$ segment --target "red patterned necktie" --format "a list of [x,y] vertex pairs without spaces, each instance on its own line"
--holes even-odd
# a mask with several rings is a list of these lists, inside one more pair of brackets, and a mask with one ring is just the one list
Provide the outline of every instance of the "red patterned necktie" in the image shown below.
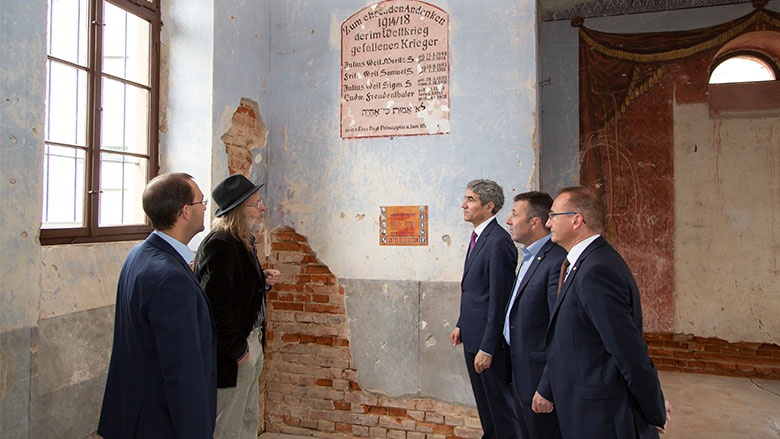
[[474,248],[477,236],[476,232],[474,231],[472,231],[470,242],[469,251],[468,249],[467,259],[469,255],[470,257],[471,252],[473,249]]

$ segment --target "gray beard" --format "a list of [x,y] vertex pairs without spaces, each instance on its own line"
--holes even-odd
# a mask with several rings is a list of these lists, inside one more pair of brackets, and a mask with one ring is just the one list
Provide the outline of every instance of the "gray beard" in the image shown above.
[[247,228],[250,234],[255,234],[259,233],[262,229],[263,224],[262,220],[257,220],[248,218],[246,222]]

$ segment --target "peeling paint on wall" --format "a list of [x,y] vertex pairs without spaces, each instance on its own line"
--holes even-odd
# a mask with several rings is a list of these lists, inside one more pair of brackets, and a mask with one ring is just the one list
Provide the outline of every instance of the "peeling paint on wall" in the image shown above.
[[239,106],[230,118],[230,125],[221,138],[225,145],[225,150],[228,157],[228,166],[230,175],[239,173],[247,177],[251,176],[252,164],[260,162],[252,157],[254,148],[264,148],[267,143],[268,131],[260,115],[258,103],[243,97]]
[[[341,139],[339,120],[341,57],[341,23],[367,4],[349,3],[324,13],[314,8],[287,6],[283,3],[272,3],[272,26],[293,31],[278,33],[271,46],[274,70],[279,72],[269,104],[274,110],[274,124],[269,140],[273,155],[269,173],[269,197],[272,201],[271,227],[290,224],[310,238],[312,247],[337,276],[380,279],[422,279],[432,281],[460,279],[469,232],[460,208],[465,183],[475,178],[490,178],[500,183],[511,198],[511,189],[531,190],[535,122],[536,100],[536,65],[535,2],[526,0],[509,5],[505,2],[445,2],[434,5],[445,8],[450,18],[450,111],[450,134]],[[429,247],[380,247],[377,241],[377,225],[372,213],[381,205],[428,205],[430,215],[437,220],[429,224]],[[506,36],[487,40],[467,36],[488,34],[496,28],[507,29]],[[444,121],[443,113],[428,112],[424,115],[433,126]],[[329,38],[312,38],[311,29],[318,35],[329,34]]]
[[132,242],[47,246],[42,248],[41,275],[41,286],[39,310],[39,318],[43,320],[107,306],[114,305],[116,296],[116,284],[121,266],[129,251],[137,242]]

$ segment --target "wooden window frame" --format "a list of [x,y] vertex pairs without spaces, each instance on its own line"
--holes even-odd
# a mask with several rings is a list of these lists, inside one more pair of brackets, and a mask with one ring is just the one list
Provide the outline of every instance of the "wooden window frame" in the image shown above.
[[[40,244],[47,245],[123,241],[144,239],[153,230],[148,223],[116,226],[99,226],[101,153],[105,152],[101,147],[101,107],[102,81],[104,77],[112,77],[102,72],[102,31],[103,3],[108,2],[149,22],[150,26],[150,97],[148,117],[148,150],[147,183],[159,173],[159,126],[160,38],[162,23],[159,0],[88,0],[89,8],[88,64],[86,68],[75,66],[86,71],[88,83],[85,161],[85,173],[84,226],[64,228],[40,228]],[[72,65],[66,61],[58,59],[47,54],[47,60]]]

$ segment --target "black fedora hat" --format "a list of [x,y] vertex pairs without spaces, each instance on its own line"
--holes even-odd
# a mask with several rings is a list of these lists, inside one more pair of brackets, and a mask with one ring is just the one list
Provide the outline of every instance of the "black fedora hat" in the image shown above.
[[261,188],[264,184],[256,185],[241,174],[235,174],[228,177],[217,185],[212,192],[212,198],[218,207],[215,216],[219,218],[240,204]]

